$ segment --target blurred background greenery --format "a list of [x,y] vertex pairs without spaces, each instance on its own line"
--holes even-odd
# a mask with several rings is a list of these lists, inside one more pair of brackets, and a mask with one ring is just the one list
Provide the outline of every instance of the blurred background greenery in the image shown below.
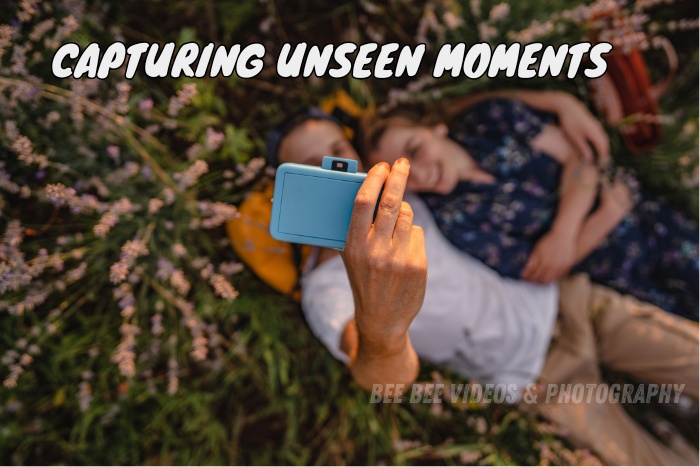
[[[106,81],[58,80],[49,73],[56,40],[107,45],[114,41],[135,42],[264,43],[268,57],[276,57],[283,43],[397,42],[430,44],[421,70],[425,74],[443,42],[506,42],[522,36],[557,44],[583,41],[591,36],[586,17],[592,6],[561,0],[502,3],[490,0],[294,1],[58,1],[0,0],[0,120],[0,232],[4,232],[0,253],[0,347],[4,385],[0,389],[0,462],[21,464],[596,464],[591,453],[568,448],[554,428],[504,406],[477,404],[369,404],[369,394],[354,384],[347,372],[311,334],[296,303],[276,293],[237,263],[221,225],[247,193],[267,176],[259,163],[266,131],[286,113],[343,88],[362,106],[441,99],[488,89],[521,87],[566,90],[591,103],[585,80],[408,78],[385,80],[281,79],[270,62],[256,78],[150,79],[141,74],[126,82],[115,75]],[[660,100],[664,140],[651,154],[635,155],[626,149],[617,130],[609,126],[615,163],[636,169],[644,186],[666,196],[697,219],[698,115],[698,3],[692,0],[646,1],[624,5],[624,12],[650,42],[654,35],[668,36],[678,53],[680,66],[670,91]],[[129,241],[143,242],[148,251],[135,254],[125,281],[109,277]],[[651,47],[644,53],[655,81],[668,73],[664,53]],[[469,380],[424,365],[420,380],[464,383]],[[178,114],[167,111],[176,95],[189,83],[196,83],[196,93]],[[21,135],[33,143],[29,156],[48,155],[48,160],[17,157]],[[696,440],[697,420],[677,421]],[[178,270],[185,282],[169,279]],[[56,194],[57,183],[70,191]]]

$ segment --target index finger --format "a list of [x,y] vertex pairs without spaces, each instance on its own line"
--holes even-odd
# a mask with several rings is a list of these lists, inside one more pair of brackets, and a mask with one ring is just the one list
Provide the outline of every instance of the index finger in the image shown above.
[[389,173],[389,167],[387,163],[381,162],[370,169],[355,198],[352,214],[347,236],[347,240],[355,239],[355,241],[366,238],[372,224],[374,212],[379,195]]

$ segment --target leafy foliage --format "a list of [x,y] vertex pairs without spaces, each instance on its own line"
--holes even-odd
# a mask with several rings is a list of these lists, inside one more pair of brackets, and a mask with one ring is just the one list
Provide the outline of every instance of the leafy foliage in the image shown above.
[[[52,54],[61,43],[162,41],[240,43],[263,42],[272,58],[284,42],[397,41],[410,44],[426,40],[433,55],[444,41],[508,40],[551,21],[555,30],[545,40],[580,40],[586,33],[583,23],[562,17],[574,8],[567,1],[498,3],[493,1],[372,1],[228,2],[21,1],[0,6],[0,300],[0,343],[4,386],[0,388],[0,460],[15,464],[305,464],[389,463],[576,464],[597,462],[588,452],[568,449],[553,428],[504,406],[475,404],[369,404],[369,394],[355,385],[342,364],[334,360],[309,331],[297,306],[274,293],[236,261],[220,225],[236,214],[235,206],[264,175],[261,158],[264,132],[285,113],[343,86],[362,105],[444,98],[489,88],[519,86],[566,89],[589,99],[582,81],[440,80],[403,78],[383,81],[281,80],[268,65],[257,78],[150,80],[138,75],[128,82],[115,73],[107,80],[58,80],[49,73]],[[697,213],[697,113],[698,91],[697,3],[679,0],[674,6],[646,1],[644,27],[667,34],[677,47],[682,65],[673,87],[661,103],[668,122],[663,143],[652,155],[634,156],[626,152],[614,128],[610,128],[617,163],[637,168],[645,184],[673,196],[680,206]],[[424,366],[420,380],[465,383],[467,379]],[[664,61],[657,51],[648,51],[650,64]]]

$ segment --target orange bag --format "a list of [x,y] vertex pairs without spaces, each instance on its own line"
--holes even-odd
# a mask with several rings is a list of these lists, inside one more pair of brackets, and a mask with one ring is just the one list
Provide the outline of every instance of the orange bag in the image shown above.
[[[623,138],[627,147],[634,153],[641,153],[650,151],[660,143],[662,136],[662,130],[657,118],[658,114],[658,100],[668,89],[677,71],[678,61],[675,50],[668,39],[658,36],[654,40],[665,50],[669,64],[669,72],[666,78],[658,83],[651,83],[647,65],[641,50],[636,49],[626,52],[613,50],[605,56],[608,67],[606,73],[598,79],[590,80],[589,85],[594,98],[594,103],[599,112],[608,123],[619,126]],[[614,27],[614,12],[609,11],[599,14],[594,20],[602,21],[606,28]]]
[[264,190],[259,192],[251,192],[238,208],[240,216],[227,222],[227,233],[232,246],[241,261],[266,283],[279,292],[288,295],[296,301],[300,300],[299,282],[301,267],[311,250],[310,246],[293,245],[289,243],[276,240],[269,234],[269,229],[272,206],[271,199],[273,195],[274,183],[268,183]]

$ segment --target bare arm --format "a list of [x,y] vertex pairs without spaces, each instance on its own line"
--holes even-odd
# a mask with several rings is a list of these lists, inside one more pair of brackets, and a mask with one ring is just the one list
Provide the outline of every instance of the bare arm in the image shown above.
[[[381,344],[377,347],[368,342],[361,341],[358,334],[354,318],[346,326],[342,336],[341,349],[350,357],[349,367],[354,379],[362,386],[368,390],[372,389],[373,384],[399,384],[408,385],[414,382],[417,377],[419,369],[419,361],[407,335],[393,348]],[[384,395],[388,397],[395,396],[389,391],[384,391]]]
[[[341,254],[346,267],[354,298],[355,318],[344,329],[341,347],[350,357],[349,367],[354,379],[362,386],[370,390],[376,384],[410,384],[416,379],[419,366],[417,357],[408,337],[408,328],[422,306],[427,280],[427,261],[422,228],[413,225],[413,213],[408,203],[402,201],[409,170],[408,160],[400,158],[389,172],[388,164],[380,163],[371,169],[356,198],[345,248]],[[383,184],[384,190],[374,222],[373,213]]]
[[563,167],[560,186],[560,199],[556,216],[552,226],[552,230],[574,238],[578,236],[584,221],[593,206],[597,190],[598,173],[594,166],[575,158],[571,158],[565,162]]
[[616,181],[610,186],[604,186],[601,191],[601,204],[599,208],[587,218],[581,230],[576,244],[575,263],[577,263],[587,256],[600,245],[607,236],[624,218],[630,211],[633,205],[631,196],[626,186],[621,181]]
[[550,230],[536,244],[522,273],[522,279],[540,283],[547,283],[562,277],[576,263],[577,240],[580,236],[584,222],[595,200],[598,174],[594,166],[575,157],[569,157],[564,164],[560,186],[560,199],[556,216]]
[[597,246],[601,244],[606,237],[615,227],[620,221],[605,210],[598,209],[587,219],[577,240],[575,254],[575,263],[577,263],[590,254]]

